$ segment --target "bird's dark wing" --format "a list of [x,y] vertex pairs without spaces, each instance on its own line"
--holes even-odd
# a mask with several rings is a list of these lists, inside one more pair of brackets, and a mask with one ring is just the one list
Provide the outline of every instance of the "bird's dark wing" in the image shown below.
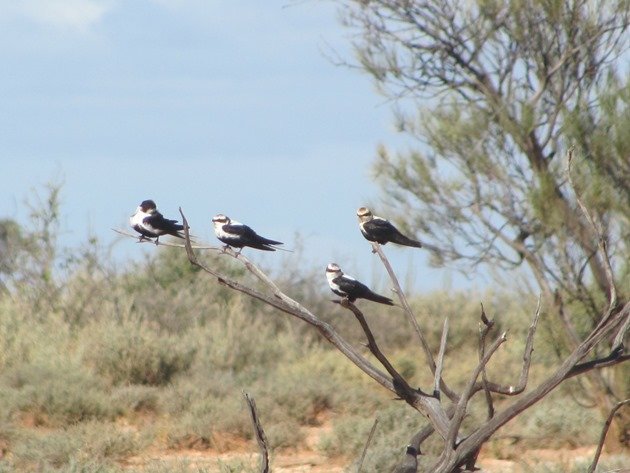
[[383,244],[390,242],[396,243],[402,245],[416,247],[420,248],[423,245],[418,241],[414,240],[404,235],[393,225],[385,219],[376,218],[363,225],[364,229],[362,233],[368,240],[377,242]]
[[231,224],[226,224],[222,227],[224,232],[239,236],[245,238],[253,238],[256,234],[249,226],[245,225],[237,224],[239,225]]
[[399,233],[397,229],[387,220],[374,218],[370,221],[363,224],[364,234],[368,240],[377,242],[383,244],[388,242],[394,234]]
[[364,284],[358,281],[348,277],[341,276],[333,280],[339,287],[341,291],[343,291],[351,301],[358,298],[361,298],[389,305],[393,305],[393,301],[389,298],[377,294],[372,291]]
[[360,282],[342,275],[332,280],[336,284],[342,292],[350,297],[354,298],[361,297],[360,294],[365,290],[369,290],[366,286],[361,283]]
[[246,225],[237,225],[227,224],[222,227],[224,231],[231,234],[237,235],[242,242],[247,246],[265,250],[269,250],[272,249],[265,245],[279,245],[284,243],[264,238],[259,235],[250,227]]
[[142,236],[150,238],[155,238],[159,235],[155,233],[150,231],[144,226],[139,224],[135,224],[134,226],[133,224],[133,229],[142,235]]
[[179,231],[183,230],[183,225],[178,224],[176,220],[173,220],[164,218],[162,214],[158,212],[147,217],[143,220],[143,224],[150,228],[169,234],[180,237]]

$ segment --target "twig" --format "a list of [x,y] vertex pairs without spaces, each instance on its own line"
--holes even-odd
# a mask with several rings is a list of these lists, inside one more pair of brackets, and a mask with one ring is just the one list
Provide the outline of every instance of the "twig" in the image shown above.
[[473,393],[473,388],[479,375],[499,346],[506,341],[506,332],[503,332],[489,348],[474,370],[469,381],[461,395],[450,424],[449,429],[449,433],[447,439],[447,447],[444,452],[455,448],[455,441],[466,411],[467,405]]
[[[111,229],[115,232],[121,235],[135,239],[139,243],[149,243],[158,246],[176,247],[181,248],[186,248],[185,243],[181,244],[172,242],[156,241],[144,238],[145,239],[139,239],[138,235],[133,234],[119,229]],[[215,246],[207,245],[191,245],[192,248],[197,249],[223,251],[223,248]]]
[[243,391],[243,394],[248,405],[251,418],[254,428],[256,438],[261,454],[260,469],[260,473],[270,473],[269,462],[269,458],[266,435],[260,422],[254,399],[247,393]]
[[436,368],[434,378],[434,389],[433,393],[436,398],[440,400],[440,382],[442,375],[443,365],[447,339],[449,327],[449,319],[448,314],[445,318],[441,338],[439,351],[437,359]]
[[600,457],[605,439],[610,426],[612,422],[613,418],[616,413],[621,407],[625,405],[630,404],[630,399],[626,399],[626,400],[618,402],[612,409],[607,418],[601,433],[597,448],[594,457],[593,461],[586,473],[592,473],[594,472]]
[[565,379],[567,379],[591,371],[595,369],[599,369],[610,366],[630,360],[630,354],[623,354],[623,345],[615,349],[607,356],[586,362],[581,363],[576,365],[566,374]]
[[374,422],[372,426],[365,445],[360,458],[359,461],[357,468],[357,473],[361,473],[361,469],[368,449],[374,435],[378,422],[378,418],[375,418]]
[[[481,321],[484,327],[480,329],[479,346],[479,362],[483,360],[485,348],[486,338],[488,334],[494,325],[494,321],[487,318],[483,304],[481,304]],[[489,389],[486,369],[485,364],[481,372],[482,380],[482,384],[484,391],[488,412],[488,419],[491,419],[494,415],[494,407],[492,397]]]
[[[523,357],[523,362],[518,383],[514,385],[503,386],[498,384],[487,381],[486,383],[487,387],[490,392],[500,394],[512,396],[523,392],[527,384],[533,349],[534,336],[536,331],[540,315],[541,305],[541,296],[539,296],[537,307],[532,323],[529,328],[526,341]],[[474,392],[484,388],[483,384],[475,385]]]
[[[402,289],[394,271],[386,256],[382,250],[381,245],[375,242],[370,242],[374,253],[378,255],[386,269],[394,286],[395,291],[398,296],[408,320],[414,329],[417,335],[426,357],[431,371],[435,376],[436,369],[436,365],[430,348],[424,336]],[[442,391],[446,394],[448,398],[454,401],[458,399],[458,395],[448,387],[444,381],[440,378],[440,384]]]
[[374,336],[362,312],[351,302],[346,299],[342,299],[339,303],[342,307],[347,308],[352,311],[359,322],[368,340],[368,347],[373,354],[386,370],[393,377],[393,383],[396,388],[396,393],[402,398],[409,401],[414,397],[412,392],[418,392],[425,395],[421,390],[416,390],[412,389],[404,378],[393,366],[387,358],[381,351],[377,344]]

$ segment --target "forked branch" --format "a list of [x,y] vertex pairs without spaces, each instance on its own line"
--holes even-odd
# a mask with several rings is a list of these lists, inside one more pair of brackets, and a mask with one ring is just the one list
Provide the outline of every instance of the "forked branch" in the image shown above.
[[[433,375],[435,376],[436,370],[436,364],[431,350],[426,339],[408,302],[404,292],[390,263],[383,251],[381,245],[375,242],[371,242],[373,252],[377,254],[381,260],[394,286],[394,290],[399,298],[405,314],[409,322],[414,329],[416,333],[426,357],[427,363]],[[458,397],[457,393],[450,389],[440,377],[439,380],[441,389],[451,401],[456,401]]]
[[500,345],[504,343],[507,339],[507,333],[503,332],[492,344],[488,349],[473,371],[470,378],[463,391],[454,413],[449,429],[449,434],[447,438],[447,449],[451,448],[455,448],[455,441],[459,432],[460,427],[467,409],[468,403],[474,393],[474,387],[478,377]]
[[342,307],[349,309],[355,316],[359,322],[368,340],[368,347],[372,353],[392,377],[394,386],[398,395],[412,405],[415,399],[416,393],[420,393],[426,396],[420,389],[415,390],[411,388],[404,378],[393,366],[386,356],[382,353],[366,320],[362,312],[351,302],[346,299],[343,299],[339,302]]
[[[216,278],[221,284],[259,300],[288,314],[294,316],[315,327],[320,333],[325,338],[360,369],[382,386],[394,393],[401,395],[401,376],[395,378],[391,372],[391,378],[374,366],[357,350],[334,330],[332,326],[319,318],[296,301],[285,294],[255,265],[245,258],[242,254],[238,254],[230,249],[221,249],[222,253],[228,254],[238,260],[270,290],[270,295],[244,285],[207,266],[199,260],[193,248],[190,240],[189,227],[186,217],[180,207],[184,230],[186,250],[189,262]],[[433,398],[411,388],[404,381],[403,385],[404,399],[413,407],[429,418],[436,430],[442,437],[446,436],[448,429],[448,419],[441,405]],[[387,361],[384,357],[378,361]]]
[[[487,318],[483,305],[481,303],[481,321],[484,326],[480,329],[479,346],[478,350],[480,363],[484,356],[486,340],[488,334],[494,325],[494,321]],[[488,412],[488,420],[494,416],[494,407],[492,397],[488,385],[487,374],[485,366],[484,366],[481,373],[482,377],[482,384],[484,391]]]
[[488,381],[485,382],[485,388],[482,383],[475,385],[474,392],[487,388],[492,393],[514,396],[523,392],[527,385],[529,370],[531,365],[532,355],[534,344],[534,337],[536,332],[541,310],[541,298],[539,297],[535,314],[532,322],[528,330],[523,357],[523,363],[521,367],[521,371],[517,385],[502,385]]

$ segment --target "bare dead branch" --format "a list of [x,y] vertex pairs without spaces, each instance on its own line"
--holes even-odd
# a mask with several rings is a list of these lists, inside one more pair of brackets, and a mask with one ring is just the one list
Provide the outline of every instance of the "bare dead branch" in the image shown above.
[[523,357],[523,362],[518,382],[516,385],[502,386],[493,383],[487,382],[488,389],[494,393],[508,395],[515,395],[523,392],[527,384],[529,371],[531,364],[532,355],[534,343],[534,339],[540,315],[541,307],[541,296],[539,296],[536,311],[532,322],[528,330]]
[[[383,251],[380,244],[374,242],[370,242],[374,253],[378,254],[394,286],[394,290],[398,296],[406,316],[416,333],[426,357],[427,362],[432,373],[435,375],[436,367],[432,352],[412,310],[408,303],[404,292],[389,261]],[[443,380],[439,377],[441,390],[446,394],[449,399],[454,400],[458,400],[458,395],[448,387]]]
[[374,422],[372,426],[367,439],[357,466],[357,473],[361,473],[362,466],[368,449],[374,435],[378,422],[378,418],[375,418]]
[[[119,234],[124,236],[133,238],[138,243],[149,243],[156,246],[164,246],[169,247],[186,248],[185,244],[180,243],[176,243],[172,241],[155,241],[145,238],[140,240],[138,236],[120,229],[111,229],[115,232]],[[209,245],[191,245],[193,249],[208,250],[223,251],[223,248],[215,246]]]
[[587,473],[592,473],[594,472],[600,457],[603,447],[604,442],[608,431],[614,417],[617,411],[622,407],[626,405],[630,404],[630,399],[626,399],[626,400],[618,402],[612,409],[609,414],[607,418],[601,433],[597,448],[592,462],[587,471]]
[[[198,258],[191,244],[187,219],[180,208],[184,230],[186,251],[190,263],[217,278],[219,283],[263,302],[281,311],[298,318],[316,328],[320,334],[361,370],[385,388],[400,396],[401,386],[393,381],[390,377],[378,369],[349,343],[335,331],[331,325],[320,319],[307,309],[280,291],[274,283],[268,284],[274,293],[273,295],[268,295],[240,283],[203,264]],[[441,405],[435,399],[409,387],[406,381],[402,387],[406,386],[406,400],[412,407],[428,417],[442,437],[445,437],[448,430],[448,419]],[[248,269],[260,275],[259,279],[264,281],[269,278],[248,260]],[[245,258],[235,258],[245,264]]]
[[351,302],[346,299],[342,299],[339,303],[344,308],[350,309],[359,322],[368,340],[368,347],[372,353],[392,377],[394,386],[398,395],[409,403],[413,402],[414,395],[414,391],[423,395],[428,396],[419,389],[416,390],[412,389],[404,378],[393,366],[386,356],[382,353],[368,324],[362,312]]
[[488,349],[472,373],[471,377],[463,391],[452,418],[447,439],[447,450],[455,447],[455,442],[466,411],[468,402],[472,396],[474,387],[477,379],[481,372],[489,361],[492,356],[501,344],[505,342],[507,333],[503,332],[493,343]]
[[[498,413],[461,442],[456,456],[448,458],[450,465],[457,464],[470,455],[477,449],[479,444],[489,438],[499,428],[528,408],[542,399],[566,379],[568,375],[574,367],[579,366],[578,362],[599,343],[606,338],[619,322],[626,311],[630,311],[630,301],[624,307],[615,311],[606,323],[597,333],[593,333],[582,342],[563,362],[556,371],[537,386],[523,395],[511,405]],[[595,370],[597,364],[589,368]]]
[[[483,379],[485,367],[498,348],[505,340],[505,332],[486,349],[486,336],[492,326],[482,307],[481,319],[484,326],[480,339],[480,360],[458,401],[445,410],[438,399],[410,386],[380,350],[363,314],[355,305],[343,300],[342,306],[352,311],[364,330],[368,341],[368,348],[385,369],[386,373],[377,368],[346,341],[330,326],[283,292],[266,274],[244,257],[228,248],[220,251],[238,260],[260,281],[267,290],[257,290],[243,285],[208,267],[198,259],[190,240],[188,223],[180,208],[184,224],[185,248],[190,262],[216,278],[220,283],[265,303],[312,325],[333,345],[358,367],[384,387],[397,395],[428,418],[431,425],[417,433],[418,445],[435,430],[445,439],[445,449],[439,461],[440,471],[448,471],[449,465],[472,467],[480,447],[498,428],[543,397],[566,378],[600,367],[617,363],[628,357],[621,346],[608,357],[583,363],[579,363],[596,345],[622,329],[630,312],[630,302],[622,308],[615,308],[597,331],[582,342],[557,371],[541,384],[505,410],[489,416],[489,420],[463,439],[459,439],[459,431],[470,400],[478,390],[485,389],[487,394],[500,391],[512,395],[523,391],[527,382],[533,348],[533,340],[540,314],[540,299],[527,336],[520,378],[516,386],[500,386]],[[441,341],[435,380],[440,378],[446,344],[448,323],[446,319]],[[481,374],[482,382],[477,381]],[[437,384],[434,379],[434,389]]]
[[376,368],[361,355],[328,324],[322,321],[309,311],[298,304],[287,304],[281,298],[267,295],[241,284],[203,264],[198,259],[190,243],[188,223],[180,207],[180,214],[182,215],[187,253],[190,263],[217,278],[219,283],[266,303],[284,312],[297,317],[306,322],[316,327],[323,336],[363,371],[390,391],[395,392],[393,385],[388,377]]
[[624,350],[623,345],[615,349],[607,356],[586,362],[578,364],[574,367],[566,374],[565,379],[580,375],[593,370],[616,365],[625,361],[630,360],[630,353],[624,354]]
[[254,431],[261,455],[260,466],[260,473],[270,473],[269,458],[266,436],[259,418],[256,406],[255,401],[247,392],[242,392],[248,405],[251,418],[254,427]]
[[[494,325],[494,321],[487,318],[483,305],[481,303],[481,316],[480,316],[483,327],[480,326],[479,347],[478,346],[479,359],[480,363],[483,359],[485,350],[486,338],[488,334]],[[488,420],[494,416],[494,407],[492,397],[489,389],[486,368],[484,366],[481,372],[482,379],[482,383],[488,411]]]
[[448,333],[449,327],[449,319],[448,314],[445,318],[442,333],[434,378],[434,385],[433,396],[440,400],[440,381],[442,378],[442,374],[444,358],[446,347]]

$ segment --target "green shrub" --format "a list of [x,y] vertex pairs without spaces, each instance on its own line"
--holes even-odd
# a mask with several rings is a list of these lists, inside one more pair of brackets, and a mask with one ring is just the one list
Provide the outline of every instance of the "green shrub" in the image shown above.
[[93,334],[84,350],[84,358],[87,363],[94,367],[95,371],[106,378],[113,384],[129,384],[162,385],[169,383],[176,374],[184,372],[190,367],[195,354],[196,349],[188,344],[186,339],[179,339],[156,333],[151,327],[141,323],[126,322],[120,325],[110,323],[106,324],[102,323],[97,325],[93,329]]
[[8,411],[14,414],[18,412],[32,416],[31,422],[35,425],[61,426],[91,419],[112,419],[120,412],[115,403],[113,403],[102,382],[83,367],[75,364],[59,364],[61,360],[51,360],[47,363],[42,361],[37,364],[25,364],[11,369],[0,377],[4,399],[12,401],[10,405],[6,406]]
[[[73,465],[73,468],[93,462],[115,461],[135,454],[150,441],[136,433],[122,429],[113,424],[97,422],[87,422],[50,432],[29,433],[17,441],[11,450],[17,468],[28,468],[44,466],[51,468]],[[98,471],[102,471],[102,467],[97,465]],[[87,471],[91,471],[87,465]]]

